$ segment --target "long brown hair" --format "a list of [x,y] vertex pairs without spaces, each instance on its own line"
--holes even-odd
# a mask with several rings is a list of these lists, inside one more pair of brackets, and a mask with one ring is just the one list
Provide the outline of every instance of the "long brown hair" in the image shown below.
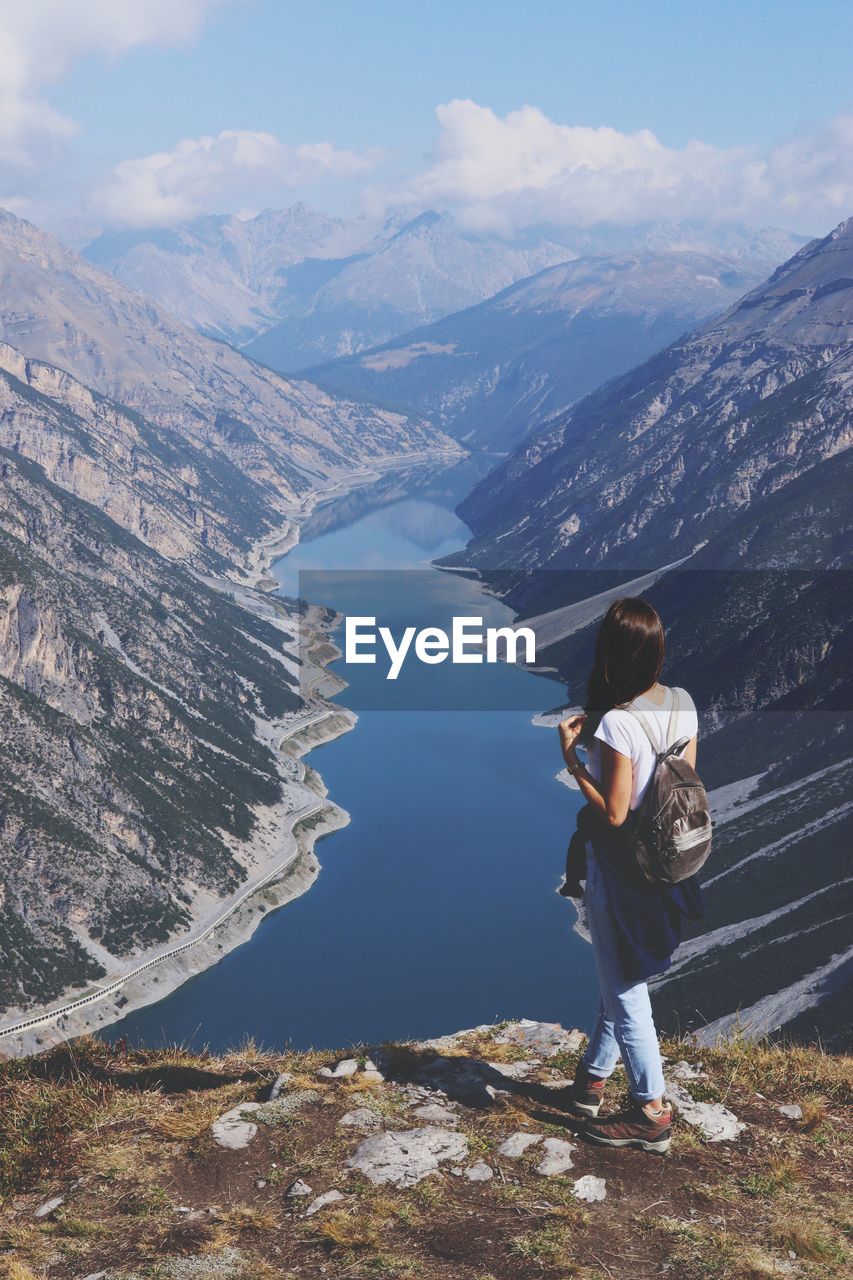
[[593,666],[587,684],[586,721],[582,734],[584,741],[590,741],[604,714],[612,708],[626,704],[655,684],[663,664],[665,649],[664,631],[660,617],[651,604],[641,598],[626,597],[613,601],[604,617],[597,634]]

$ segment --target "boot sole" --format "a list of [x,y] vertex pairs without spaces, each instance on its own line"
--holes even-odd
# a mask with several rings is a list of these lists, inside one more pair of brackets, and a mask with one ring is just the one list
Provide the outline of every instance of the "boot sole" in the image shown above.
[[616,1139],[597,1135],[593,1129],[585,1129],[584,1136],[597,1144],[615,1148],[622,1148],[631,1147],[641,1149],[647,1152],[663,1155],[667,1153],[671,1144],[671,1135],[659,1140],[653,1141],[637,1138]]
[[598,1116],[602,1104],[585,1104],[573,1101],[569,1103],[569,1108],[572,1112],[587,1117],[594,1118]]

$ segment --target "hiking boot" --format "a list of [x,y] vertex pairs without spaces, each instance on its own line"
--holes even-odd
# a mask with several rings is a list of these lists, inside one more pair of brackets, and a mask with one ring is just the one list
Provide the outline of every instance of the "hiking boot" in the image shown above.
[[670,1147],[672,1130],[672,1110],[666,1103],[659,1116],[650,1116],[641,1103],[637,1103],[628,1110],[607,1117],[590,1119],[584,1127],[582,1134],[593,1142],[611,1147],[636,1147],[659,1154],[665,1154]]
[[593,1118],[597,1116],[603,1100],[606,1080],[589,1074],[583,1064],[578,1064],[573,1083],[565,1092],[566,1103],[570,1110],[578,1114]]

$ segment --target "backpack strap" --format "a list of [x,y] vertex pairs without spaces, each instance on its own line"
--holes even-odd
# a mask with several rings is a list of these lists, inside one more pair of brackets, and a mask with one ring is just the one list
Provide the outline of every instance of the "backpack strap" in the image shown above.
[[680,707],[680,697],[678,688],[672,688],[672,706],[662,750],[660,749],[658,735],[654,733],[647,716],[632,703],[627,704],[623,709],[631,714],[639,723],[645,734],[657,759],[661,760],[671,754],[680,754],[689,741],[687,737],[674,741],[674,737],[677,730]]
[[636,707],[632,702],[625,705],[622,709],[628,712],[640,725],[648,739],[653,752],[656,757],[660,756],[658,737],[653,731],[650,724],[645,714]]
[[680,710],[680,697],[678,688],[672,687],[672,705],[664,747],[667,749],[674,745],[674,738],[677,731],[679,710]]

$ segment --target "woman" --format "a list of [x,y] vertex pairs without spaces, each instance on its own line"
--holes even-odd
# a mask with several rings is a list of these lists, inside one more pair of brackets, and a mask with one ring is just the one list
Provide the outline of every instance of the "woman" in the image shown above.
[[[596,1023],[570,1092],[569,1106],[587,1118],[586,1137],[610,1147],[632,1146],[663,1154],[669,1149],[673,1116],[664,1096],[662,1065],[646,979],[667,968],[681,937],[682,920],[702,917],[701,896],[694,876],[676,885],[651,884],[631,869],[631,862],[621,855],[619,831],[631,810],[638,808],[654,771],[657,756],[648,735],[652,733],[659,751],[685,736],[690,740],[682,755],[695,767],[697,743],[697,714],[687,692],[669,689],[658,682],[664,658],[664,631],[656,610],[641,598],[625,598],[612,603],[598,632],[584,715],[574,715],[558,725],[565,765],[588,802],[579,816],[580,838],[585,846],[585,885],[583,895],[600,988],[600,1000]],[[634,1104],[624,1113],[598,1118],[606,1082],[621,1055]],[[581,866],[576,883],[567,887],[572,897],[580,893]],[[587,764],[577,758],[578,743],[587,746]]]

